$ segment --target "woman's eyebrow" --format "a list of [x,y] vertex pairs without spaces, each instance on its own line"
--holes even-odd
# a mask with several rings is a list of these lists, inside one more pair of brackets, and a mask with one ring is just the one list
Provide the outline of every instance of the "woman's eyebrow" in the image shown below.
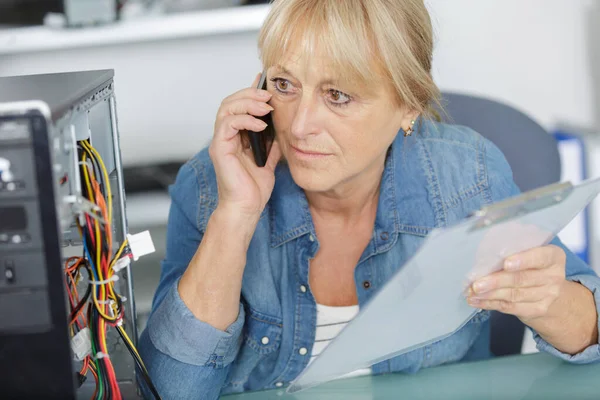
[[295,78],[294,74],[291,72],[285,67],[279,64],[275,66],[278,71],[279,72],[289,75]]
[[[346,85],[342,85],[341,81],[338,79],[333,77],[325,76],[319,83],[320,86],[330,85],[333,86],[348,86]],[[292,72],[287,68],[280,64],[275,65],[277,72],[288,75],[293,78],[297,80],[293,72]],[[358,89],[353,87],[352,87],[351,89]]]

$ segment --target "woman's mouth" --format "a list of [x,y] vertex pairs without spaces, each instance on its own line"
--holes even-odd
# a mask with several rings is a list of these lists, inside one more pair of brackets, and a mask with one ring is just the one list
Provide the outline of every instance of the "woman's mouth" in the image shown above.
[[326,153],[308,149],[301,149],[297,147],[293,146],[290,146],[293,152],[294,156],[295,156],[300,159],[319,159],[327,157],[333,155],[330,153]]

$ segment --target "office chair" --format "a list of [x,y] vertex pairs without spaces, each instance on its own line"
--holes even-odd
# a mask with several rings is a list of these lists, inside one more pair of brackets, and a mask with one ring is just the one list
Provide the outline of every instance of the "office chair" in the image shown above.
[[[513,172],[514,181],[522,192],[559,181],[561,176],[561,165],[556,139],[538,124],[525,114],[511,107],[496,101],[474,96],[451,93],[442,93],[442,103],[446,116],[442,119],[450,123],[470,127],[494,143],[504,154]],[[520,354],[525,330],[524,324],[516,317],[492,311],[490,346],[492,353],[497,356]]]

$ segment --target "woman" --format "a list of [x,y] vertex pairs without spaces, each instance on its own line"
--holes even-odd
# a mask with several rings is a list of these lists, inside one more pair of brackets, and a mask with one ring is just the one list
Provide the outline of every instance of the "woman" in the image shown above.
[[[299,374],[327,343],[414,253],[432,228],[456,223],[478,208],[518,193],[503,155],[493,144],[467,128],[432,122],[432,109],[440,95],[431,78],[432,31],[428,14],[421,0],[276,0],[258,38],[261,59],[268,72],[268,91],[247,88],[225,98],[218,112],[212,144],[183,166],[172,189],[166,256],[149,323],[141,338],[141,352],[159,392],[168,399],[216,399],[220,394],[285,386]],[[533,329],[540,349],[574,362],[590,362],[599,360],[597,302],[600,298],[600,280],[556,239],[551,246],[534,249],[507,259],[504,270],[474,283],[466,301],[477,308],[514,314]],[[389,360],[359,373],[412,372],[439,364],[489,357],[488,312],[482,312],[448,339]],[[265,168],[257,167],[239,132],[245,130],[262,131],[266,125],[257,118],[272,112],[276,136]]]

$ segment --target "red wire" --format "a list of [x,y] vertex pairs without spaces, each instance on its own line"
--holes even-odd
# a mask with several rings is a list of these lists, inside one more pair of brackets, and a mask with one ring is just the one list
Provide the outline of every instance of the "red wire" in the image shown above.
[[[95,237],[92,229],[92,225],[90,217],[86,213],[85,218],[86,216],[86,224],[88,229],[92,244],[92,248],[96,246],[95,241]],[[91,249],[90,250],[91,252]]]
[[[83,309],[79,310],[78,314],[73,317],[73,320],[70,321],[70,324],[77,323],[78,326],[81,330],[83,326],[81,322],[79,319],[82,315]],[[72,305],[71,306],[71,310],[73,311],[75,307],[70,289],[69,292],[69,297]],[[69,276],[69,278],[73,283],[74,286],[75,284],[73,281],[72,277]]]
[[[72,309],[76,306],[75,305],[72,295],[72,292],[73,291],[69,290],[68,291],[69,300],[71,305],[71,309]],[[69,285],[68,287],[67,275],[65,273],[64,277],[65,285],[68,289]]]
[[[110,359],[111,358],[106,358],[105,361],[106,363],[108,376],[110,383],[111,388],[113,392],[113,400],[122,400],[120,391],[115,374],[114,368]],[[107,350],[103,343],[101,343],[100,346],[102,350],[100,350],[106,354],[108,354]],[[106,333],[106,326],[103,319],[100,326],[101,330],[103,328]]]
[[108,272],[109,266],[106,255],[103,255],[101,260],[102,264],[102,270],[104,275],[108,280]]
[[[79,318],[81,315],[81,309],[77,316],[74,316],[73,320],[70,321],[70,325],[74,324],[72,323],[77,323],[78,327],[82,330],[82,324]],[[71,311],[73,311],[75,307],[75,302],[73,296],[72,290],[70,289],[68,290],[67,290],[71,307]],[[69,288],[67,280],[67,275],[64,275],[65,282],[66,288]],[[73,283],[71,284],[75,285],[75,283],[72,278],[73,277],[69,275],[68,278]],[[68,275],[70,272],[67,272]]]

